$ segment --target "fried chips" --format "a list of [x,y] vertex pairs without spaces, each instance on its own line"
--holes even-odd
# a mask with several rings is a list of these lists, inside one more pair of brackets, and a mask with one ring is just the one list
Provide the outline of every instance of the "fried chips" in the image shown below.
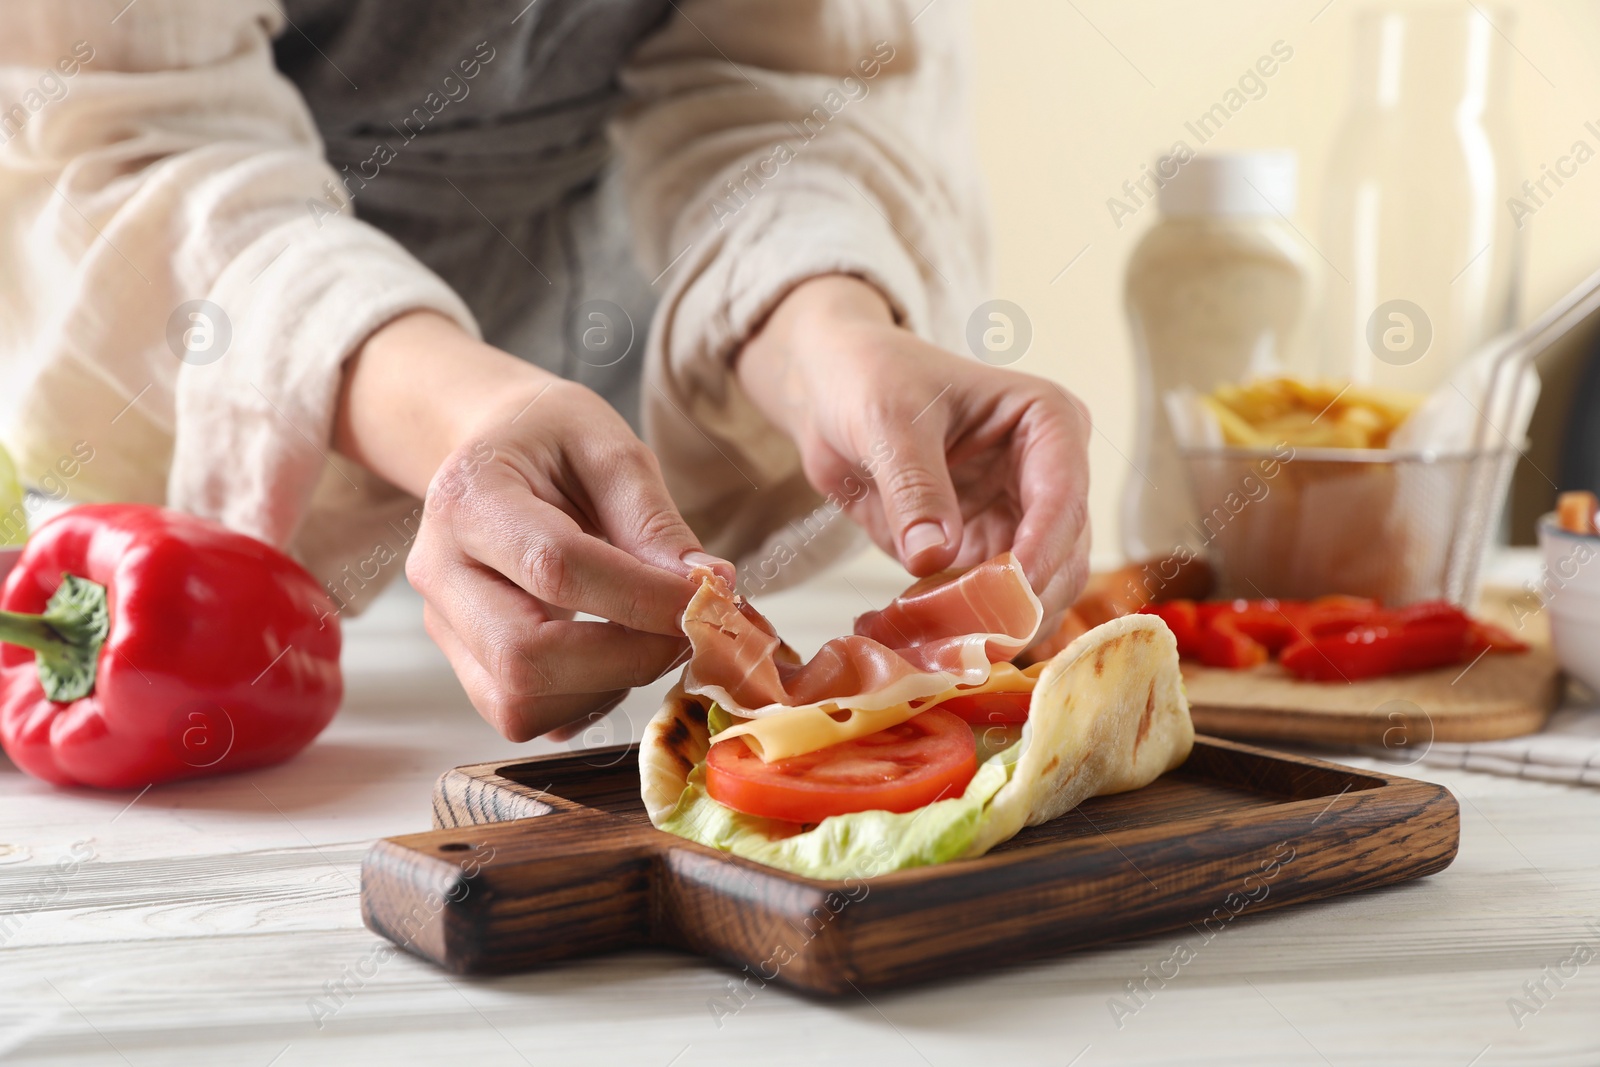
[[1285,377],[1222,385],[1200,400],[1219,422],[1227,446],[1269,448],[1283,442],[1295,447],[1374,449],[1386,448],[1390,435],[1422,403],[1423,396],[1337,381],[1309,382]]

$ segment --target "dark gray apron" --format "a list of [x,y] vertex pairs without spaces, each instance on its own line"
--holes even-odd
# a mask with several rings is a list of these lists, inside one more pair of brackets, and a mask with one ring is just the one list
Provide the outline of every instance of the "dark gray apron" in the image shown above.
[[[274,43],[277,66],[303,93],[325,141],[329,162],[345,176],[356,216],[386,232],[454,288],[475,314],[489,342],[602,394],[638,429],[643,348],[655,294],[634,263],[625,211],[603,128],[623,100],[617,72],[628,55],[672,10],[667,0],[457,0],[284,0],[289,24]],[[618,305],[632,322],[633,342],[625,357],[618,348],[583,344],[596,300]],[[330,211],[344,188],[329,193]]]

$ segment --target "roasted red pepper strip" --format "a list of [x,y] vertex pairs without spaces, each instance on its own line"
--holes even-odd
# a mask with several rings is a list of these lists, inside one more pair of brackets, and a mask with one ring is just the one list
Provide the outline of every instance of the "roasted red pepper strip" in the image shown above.
[[1424,602],[1386,611],[1374,600],[1349,596],[1326,596],[1307,602],[1266,599],[1204,602],[1179,600],[1147,606],[1143,611],[1161,617],[1177,637],[1180,656],[1216,667],[1241,670],[1253,667],[1276,655],[1285,668],[1307,680],[1340,681],[1435,668],[1469,660],[1483,651],[1525,651],[1527,646],[1500,628],[1473,619],[1456,606],[1444,601]]
[[1175,636],[1180,657],[1187,658],[1198,658],[1201,652],[1200,639],[1201,632],[1197,605],[1193,600],[1181,599],[1147,605],[1141,609],[1141,613],[1151,614],[1163,620]]
[[1344,595],[1329,595],[1305,602],[1282,601],[1282,606],[1293,622],[1297,640],[1329,633],[1343,632],[1355,626],[1371,622],[1383,608],[1376,600]]
[[[1289,610],[1301,607],[1293,602],[1281,602],[1275,599],[1237,600],[1199,605],[1199,611],[1203,626],[1213,628],[1223,626],[1248,638],[1264,647],[1268,653],[1275,654],[1299,637],[1296,621]],[[1251,656],[1250,665],[1262,661]]]
[[1413,609],[1384,613],[1373,623],[1357,626],[1341,634],[1331,634],[1298,641],[1280,655],[1281,665],[1302,679],[1320,681],[1351,681],[1405,672],[1431,669],[1457,663],[1468,657],[1471,620],[1457,608],[1447,605],[1448,612],[1426,604]]
[[1199,658],[1204,665],[1231,669],[1246,669],[1266,662],[1269,656],[1267,647],[1244,632],[1235,618],[1230,615],[1221,615],[1212,619],[1211,623],[1201,629],[1199,640]]
[[1530,647],[1499,626],[1479,620],[1474,619],[1471,623],[1469,638],[1470,651],[1475,655],[1483,651],[1504,652],[1525,652]]
[[332,718],[342,696],[339,622],[328,596],[299,564],[260,541],[187,514],[141,505],[86,505],[65,513],[33,534],[0,596],[0,743],[25,772],[58,784],[124,788],[258,767],[288,759],[312,740]]

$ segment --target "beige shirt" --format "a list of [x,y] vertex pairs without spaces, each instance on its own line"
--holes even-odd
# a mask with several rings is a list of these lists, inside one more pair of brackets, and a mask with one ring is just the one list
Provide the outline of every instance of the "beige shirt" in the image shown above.
[[[291,551],[322,581],[350,590],[349,574],[371,570],[376,549],[407,545],[420,503],[333,453],[330,438],[342,363],[374,329],[406,310],[431,308],[480,333],[465,303],[428,269],[354,211],[314,216],[305,208],[336,180],[303,99],[274,66],[272,44],[285,16],[267,0],[13,0],[0,39],[0,431],[27,481],[68,469],[74,499],[158,502],[217,519]],[[779,585],[798,579],[856,537],[851,524],[805,518],[824,502],[804,483],[796,450],[741,395],[727,369],[738,345],[795,283],[823,272],[854,272],[881,287],[911,330],[959,350],[966,316],[984,293],[988,257],[964,100],[966,12],[959,0],[680,0],[673,15],[636,50],[620,76],[631,102],[611,130],[637,261],[660,293],[643,360],[642,427],[681,510],[711,550],[745,564],[783,559]],[[179,360],[167,335],[175,308],[201,298],[225,309],[232,340],[216,361]],[[400,570],[392,566],[359,584],[369,594]]]

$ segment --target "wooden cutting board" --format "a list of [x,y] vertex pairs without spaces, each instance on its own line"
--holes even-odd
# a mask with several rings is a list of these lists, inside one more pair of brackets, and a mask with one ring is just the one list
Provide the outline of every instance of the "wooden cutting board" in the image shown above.
[[1201,737],[1185,765],[1142,790],[1091,800],[1061,818],[1025,830],[984,857],[858,879],[821,881],[789,874],[669,835],[651,826],[641,804],[635,747],[461,767],[441,777],[434,799],[435,831],[380,840],[363,861],[361,900],[365,924],[409,951],[457,973],[511,973],[567,958],[641,946],[681,948],[729,963],[752,989],[770,980],[817,994],[836,995],[970,973],[1103,942],[1183,927],[1207,941],[1244,915],[1432,874],[1452,862],[1459,840],[1458,803],[1444,787]]
[[1206,733],[1234,738],[1419,749],[1436,742],[1473,742],[1525,735],[1542,729],[1562,696],[1563,682],[1559,666],[1549,648],[1548,618],[1536,594],[1512,586],[1490,585],[1483,590],[1474,613],[1499,625],[1531,645],[1529,653],[1485,655],[1472,665],[1350,683],[1303,683],[1272,663],[1246,672],[1219,670],[1185,662],[1182,667],[1195,728]]
[[1222,670],[1185,662],[1182,668],[1195,729],[1225,737],[1381,746],[1393,749],[1426,747],[1436,741],[1451,742],[1483,741],[1523,735],[1542,730],[1561,693],[1560,667],[1547,649],[1536,647],[1526,653],[1485,655],[1476,664],[1354,682],[1305,683],[1273,663],[1246,671]]

